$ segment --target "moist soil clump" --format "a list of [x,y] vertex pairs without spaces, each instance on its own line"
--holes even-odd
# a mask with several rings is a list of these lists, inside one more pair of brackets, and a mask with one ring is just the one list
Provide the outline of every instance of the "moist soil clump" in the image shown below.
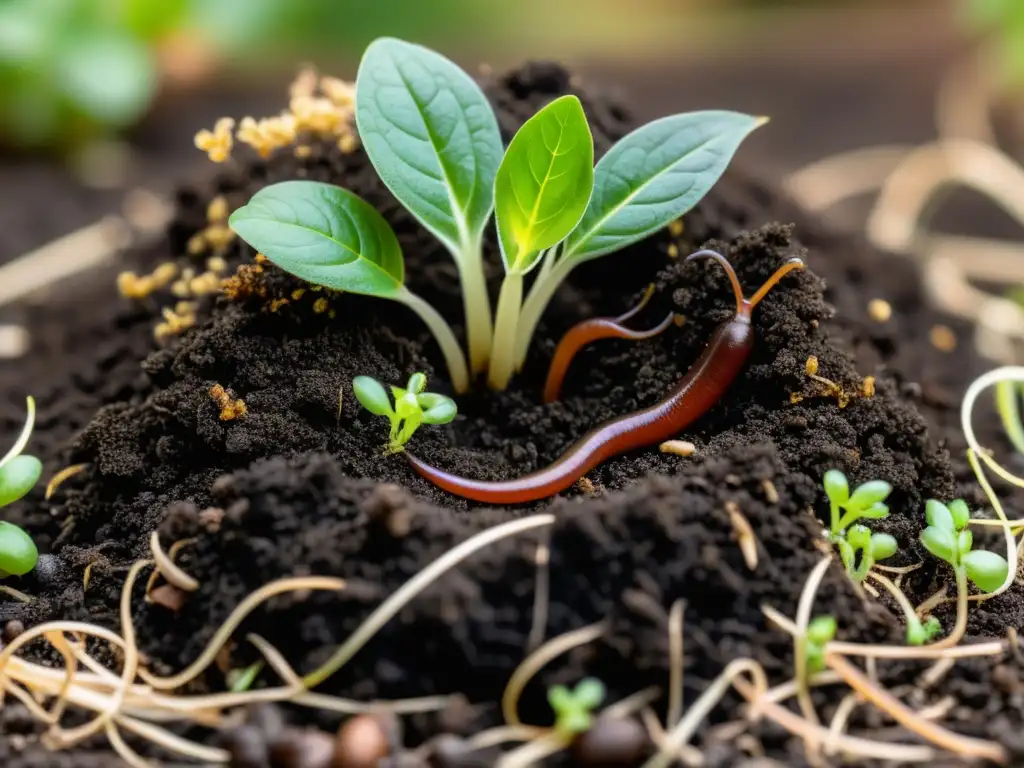
[[[500,691],[538,633],[535,618],[538,541],[551,545],[544,638],[603,621],[604,637],[551,663],[528,688],[519,707],[524,722],[551,723],[545,688],[597,675],[614,701],[651,685],[666,688],[669,674],[668,611],[675,600],[685,601],[685,701],[692,702],[735,657],[752,657],[779,683],[792,677],[792,641],[762,618],[763,603],[793,616],[804,580],[823,554],[821,474],[837,466],[855,483],[877,478],[892,483],[891,517],[872,526],[900,540],[899,566],[925,561],[903,584],[915,604],[952,578],[917,545],[926,498],[952,499],[970,488],[955,411],[963,387],[984,365],[965,346],[954,358],[921,344],[932,324],[945,321],[965,340],[968,332],[925,307],[914,267],[831,236],[760,185],[731,174],[684,221],[681,236],[665,232],[578,270],[545,313],[524,371],[503,394],[480,391],[458,398],[460,417],[447,427],[422,427],[410,445],[428,462],[471,477],[504,480],[544,467],[593,424],[655,403],[687,371],[718,324],[735,311],[729,283],[718,264],[682,262],[677,256],[706,245],[726,254],[749,294],[789,257],[801,256],[810,268],[785,277],[753,314],[757,341],[745,371],[712,409],[683,436],[697,447],[688,458],[649,449],[610,459],[562,498],[514,508],[491,509],[446,495],[413,474],[400,456],[384,456],[385,422],[359,408],[350,388],[356,374],[401,384],[413,371],[426,371],[430,390],[446,391],[438,352],[416,316],[388,302],[311,290],[234,242],[226,257],[237,275],[230,295],[205,301],[196,326],[159,349],[150,340],[163,295],[136,304],[107,304],[83,330],[104,340],[67,363],[67,371],[18,380],[40,395],[39,445],[50,468],[80,462],[88,465],[46,505],[36,495],[14,512],[55,556],[46,570],[17,585],[39,597],[33,604],[0,603],[2,621],[89,620],[115,628],[124,567],[147,554],[154,529],[164,544],[194,538],[178,561],[201,584],[177,610],[143,601],[140,587],[134,605],[140,647],[155,672],[178,671],[196,658],[229,612],[249,593],[276,577],[310,574],[340,576],[349,583],[345,592],[279,596],[245,622],[227,661],[191,687],[222,690],[224,671],[256,660],[243,632],[261,634],[300,670],[314,669],[390,594],[461,540],[494,524],[543,510],[556,516],[552,527],[489,547],[426,589],[320,690],[363,700],[460,693],[470,705],[408,719],[405,739],[412,745],[441,733],[468,735],[500,722]],[[455,267],[443,249],[392,199],[363,154],[315,144],[305,158],[281,152],[182,192],[166,242],[129,256],[143,269],[185,253],[213,197],[224,194],[233,210],[268,182],[303,177],[345,185],[382,211],[403,243],[410,285],[453,321],[462,315]],[[932,690],[915,689],[922,706],[951,695],[957,704],[946,720],[955,730],[1021,749],[1020,666],[1011,660],[962,662]],[[487,84],[506,139],[547,100],[572,90],[583,99],[599,155],[632,127],[625,108],[572,86],[564,69],[533,64]],[[652,326],[671,311],[683,321],[652,341],[595,343],[575,360],[559,403],[539,404],[546,368],[560,335],[576,321],[598,314],[615,315],[634,305],[652,281],[654,296],[642,315]],[[815,612],[836,615],[841,639],[900,643],[903,626],[886,602],[859,595],[834,567],[820,590]],[[1024,621],[1021,592],[972,606],[969,636],[999,636]],[[786,765],[803,765],[802,745],[768,723],[751,728],[764,753]],[[751,747],[704,728],[696,741],[710,765],[739,765]],[[730,508],[751,523],[759,561],[753,571],[742,556]],[[0,746],[5,765],[60,764],[31,743],[20,750]],[[883,663],[878,672],[887,685],[913,685],[923,665]],[[882,325],[867,318],[866,303],[879,296],[893,304],[895,319]],[[805,372],[810,357],[846,395],[829,394]],[[728,697],[710,719],[714,724],[741,717],[739,697]],[[501,279],[496,244],[485,247],[493,296]],[[825,718],[839,701],[834,688],[814,694]],[[983,441],[1001,447],[994,419],[978,420]],[[246,406],[244,415],[224,414],[219,388]],[[860,710],[850,729],[880,728],[885,722]],[[304,710],[295,718],[333,728],[338,719]],[[16,734],[20,726],[6,708],[2,727]],[[954,619],[948,605],[937,612],[947,631]],[[8,404],[4,415],[12,432],[17,410]],[[978,539],[998,550],[998,537]]]

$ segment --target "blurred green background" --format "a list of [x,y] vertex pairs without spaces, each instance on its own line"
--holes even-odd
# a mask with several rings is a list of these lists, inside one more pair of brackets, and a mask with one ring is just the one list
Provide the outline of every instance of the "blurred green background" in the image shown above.
[[[511,2],[457,0],[0,0],[0,140],[8,147],[64,150],[103,133],[132,126],[149,111],[160,94],[191,88],[217,78],[254,79],[284,68],[294,72],[298,60],[315,60],[349,68],[369,41],[383,33],[413,39],[457,55],[499,64],[535,55],[573,60],[583,58],[635,65],[639,61],[671,57],[682,48],[698,50],[760,40],[783,18],[806,14],[809,10],[923,5],[909,0],[603,0],[518,0]],[[960,0],[970,4],[976,28],[1012,30],[1018,40],[1024,32],[1024,3],[1020,0]]]

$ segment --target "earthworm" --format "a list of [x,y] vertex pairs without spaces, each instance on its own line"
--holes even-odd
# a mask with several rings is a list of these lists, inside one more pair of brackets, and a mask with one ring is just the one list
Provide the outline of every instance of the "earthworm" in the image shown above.
[[446,492],[475,501],[492,504],[514,504],[530,502],[551,496],[570,487],[580,478],[610,457],[659,443],[675,436],[701,416],[718,401],[742,369],[752,350],[755,341],[751,318],[752,311],[770,290],[789,272],[804,266],[799,258],[790,259],[773,274],[750,299],[744,299],[736,273],[722,254],[709,250],[700,250],[688,256],[686,261],[702,258],[712,258],[726,269],[736,300],[736,314],[718,327],[698,359],[667,397],[655,405],[608,421],[594,428],[575,443],[555,463],[533,473],[508,481],[479,481],[457,476],[427,464],[406,450],[404,455],[416,472]]
[[653,293],[655,285],[651,284],[638,304],[627,312],[615,318],[606,317],[592,318],[579,323],[571,328],[563,337],[557,347],[546,380],[543,396],[544,403],[550,403],[558,399],[566,373],[574,357],[583,346],[600,339],[615,338],[639,341],[651,338],[665,331],[673,322],[675,314],[671,313],[658,325],[646,331],[636,331],[625,327],[623,323],[638,314],[648,302]]

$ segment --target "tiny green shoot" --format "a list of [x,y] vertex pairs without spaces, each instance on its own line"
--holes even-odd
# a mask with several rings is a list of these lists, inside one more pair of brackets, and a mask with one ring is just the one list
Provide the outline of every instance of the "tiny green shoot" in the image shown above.
[[383,385],[368,375],[354,377],[352,384],[355,397],[364,408],[371,413],[388,419],[390,426],[386,452],[399,453],[419,427],[424,424],[438,425],[450,423],[457,415],[457,406],[451,398],[438,394],[425,392],[426,378],[424,374],[417,372],[410,377],[405,388],[391,385],[391,398]]
[[[267,186],[231,216],[230,225],[245,240],[285,271],[328,288],[393,300],[410,307],[427,324],[443,352],[455,392],[466,392],[473,377],[487,370],[490,387],[502,390],[523,364],[537,323],[560,283],[580,263],[615,252],[654,233],[690,210],[717,182],[745,137],[766,120],[732,112],[706,111],[670,116],[641,127],[618,142],[595,167],[592,136],[581,102],[574,96],[557,97],[525,122],[505,151],[493,110],[475,80],[448,59],[419,45],[383,37],[368,46],[357,72],[355,113],[359,134],[370,162],[393,195],[450,252],[458,268],[463,295],[469,364],[445,318],[405,285],[404,259],[393,231],[376,210],[349,191],[314,181],[290,181]],[[505,273],[493,323],[483,266],[483,237],[493,211]],[[538,266],[537,274],[524,301],[524,276]]]
[[826,472],[823,479],[823,484],[830,506],[829,540],[836,545],[847,573],[855,582],[861,582],[876,562],[892,556],[898,551],[899,545],[895,538],[888,534],[874,533],[866,526],[856,521],[886,518],[890,512],[885,502],[892,489],[885,481],[869,481],[858,486],[851,495],[847,478],[840,470],[833,469]]
[[921,543],[932,555],[946,562],[953,568],[957,590],[957,615],[956,624],[951,634],[942,642],[948,645],[959,641],[966,629],[967,619],[968,580],[972,581],[983,593],[995,592],[1004,584],[1009,572],[1009,564],[1002,556],[986,550],[973,550],[973,535],[968,527],[971,515],[966,503],[961,498],[946,504],[933,499],[926,502],[925,513],[927,525],[921,534]]
[[238,693],[244,692],[250,690],[264,666],[264,662],[260,660],[244,668],[237,668],[229,670],[226,676],[227,687],[231,692]]
[[984,550],[973,550],[973,535],[969,528],[970,512],[965,502],[959,498],[947,505],[933,499],[927,501],[925,513],[928,526],[921,532],[921,542],[932,555],[950,564],[956,573],[959,588],[961,580],[969,579],[983,592],[993,592],[1003,584],[1008,572],[1008,562],[999,554]]
[[919,618],[915,615],[907,621],[906,640],[908,645],[919,646],[929,642],[939,635],[942,631],[941,623],[934,617],[929,617],[925,622],[921,622]]
[[805,655],[808,673],[812,675],[825,670],[824,656],[825,646],[835,638],[837,627],[836,619],[830,615],[816,617],[810,621],[804,640],[805,644]]
[[[36,484],[42,472],[42,464],[36,457],[21,454],[27,444],[34,426],[35,416],[35,401],[30,396],[27,400],[27,418],[19,438],[0,462],[0,507],[8,506],[25,496]],[[12,575],[24,575],[34,568],[38,560],[38,551],[31,537],[21,527],[5,521],[0,521],[0,578]]]
[[603,702],[606,694],[605,687],[602,682],[594,678],[584,678],[572,689],[562,685],[552,686],[548,692],[548,701],[555,714],[554,729],[559,733],[570,737],[587,732],[593,724],[594,712]]

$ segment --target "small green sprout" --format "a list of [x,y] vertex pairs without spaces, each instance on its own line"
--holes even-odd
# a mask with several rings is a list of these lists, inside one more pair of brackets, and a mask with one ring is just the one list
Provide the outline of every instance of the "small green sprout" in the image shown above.
[[393,406],[383,385],[369,376],[356,376],[352,383],[355,397],[365,409],[374,414],[388,418],[390,427],[387,449],[388,453],[397,453],[403,450],[405,445],[422,424],[440,425],[450,423],[457,415],[457,406],[453,400],[443,395],[423,391],[426,385],[426,376],[418,372],[410,376],[406,388],[390,386],[394,402]]
[[229,670],[226,676],[227,687],[231,692],[238,693],[244,692],[250,690],[264,666],[264,662],[261,660],[255,662],[247,667],[240,668],[236,668]]
[[[25,424],[19,438],[0,462],[0,507],[4,507],[21,499],[34,487],[42,472],[42,464],[35,456],[21,455],[31,435],[35,419],[35,401],[30,396],[27,400],[28,413]],[[12,575],[20,576],[32,571],[38,560],[38,551],[31,537],[21,527],[5,521],[0,521],[0,578]]]
[[923,624],[915,615],[909,617],[906,632],[906,641],[908,645],[919,646],[931,641],[941,633],[942,629],[941,623],[934,617],[929,617]]
[[931,554],[951,565],[957,578],[958,588],[965,579],[970,579],[982,592],[993,592],[1003,585],[1008,574],[1009,566],[1003,557],[995,553],[983,550],[972,550],[974,536],[969,529],[970,510],[962,499],[954,500],[947,505],[933,499],[927,501],[925,512],[928,525],[921,533],[921,542]]
[[839,470],[833,469],[825,473],[823,483],[830,505],[830,526],[827,537],[836,545],[848,574],[856,582],[862,581],[875,562],[890,557],[898,551],[898,542],[890,534],[874,533],[866,526],[856,522],[863,519],[881,519],[888,516],[890,510],[884,502],[891,492],[891,485],[883,481],[869,481],[858,486],[851,495],[847,477]]
[[835,638],[837,627],[836,619],[830,615],[816,617],[811,620],[808,626],[805,638],[805,653],[808,672],[812,674],[825,670],[824,654],[825,646]]
[[554,728],[559,733],[570,736],[587,732],[593,724],[593,713],[602,703],[606,695],[605,686],[596,678],[585,678],[578,683],[573,691],[562,685],[553,686],[548,692],[548,700],[556,717]]

